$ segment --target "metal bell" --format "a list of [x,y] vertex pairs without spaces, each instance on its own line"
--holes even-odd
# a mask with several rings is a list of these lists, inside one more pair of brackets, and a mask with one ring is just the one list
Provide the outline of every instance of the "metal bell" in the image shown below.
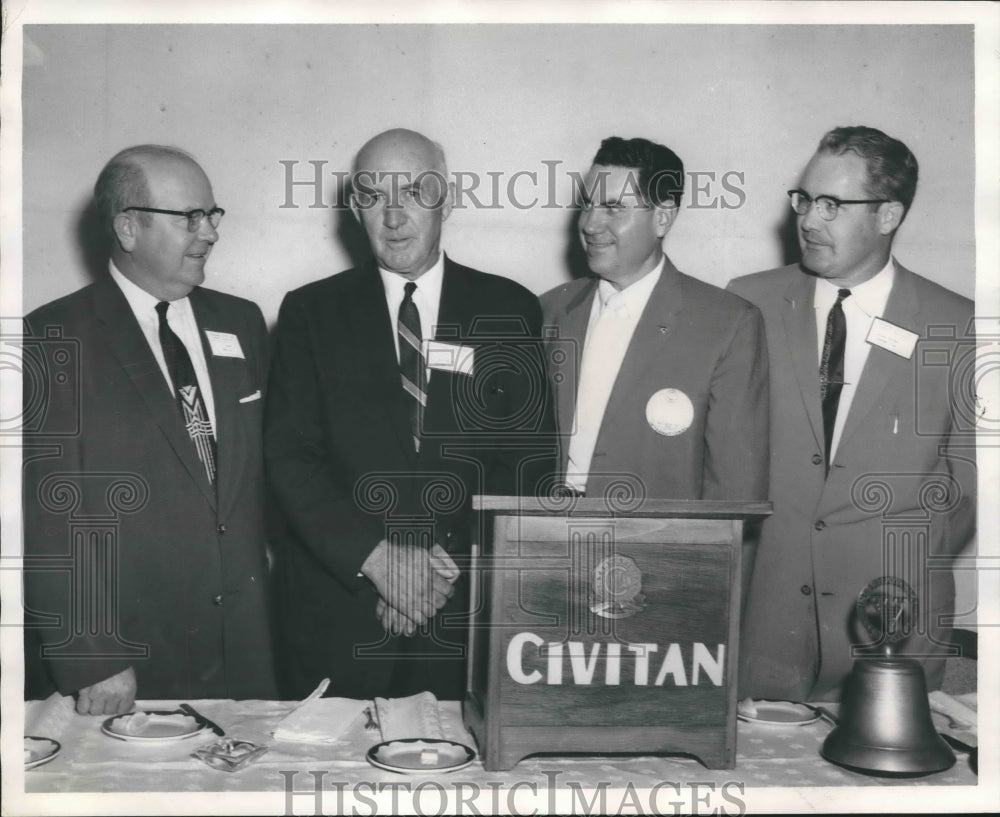
[[820,754],[829,761],[861,771],[886,774],[913,775],[927,774],[950,768],[956,761],[955,755],[938,733],[932,722],[924,673],[919,663],[906,658],[887,657],[861,659],[855,662],[852,672],[846,682],[839,724],[826,738]]

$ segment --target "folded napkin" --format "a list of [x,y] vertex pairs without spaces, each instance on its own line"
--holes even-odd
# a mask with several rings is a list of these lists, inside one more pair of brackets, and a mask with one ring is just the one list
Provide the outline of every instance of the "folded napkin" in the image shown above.
[[422,692],[405,698],[388,699],[375,697],[375,702],[383,741],[388,741],[412,738],[445,739],[436,698],[431,692]]
[[65,729],[75,715],[75,699],[71,696],[64,696],[56,692],[44,701],[32,704],[30,711],[25,711],[25,721],[24,734],[27,735],[57,739],[62,735]]
[[274,737],[279,740],[324,743],[334,742],[346,734],[353,723],[361,717],[365,708],[369,705],[369,701],[336,697],[318,698],[300,705],[281,720],[273,733]]
[[940,690],[935,690],[928,694],[929,703],[932,711],[941,713],[949,718],[955,729],[970,732],[977,734],[977,712],[959,700]]

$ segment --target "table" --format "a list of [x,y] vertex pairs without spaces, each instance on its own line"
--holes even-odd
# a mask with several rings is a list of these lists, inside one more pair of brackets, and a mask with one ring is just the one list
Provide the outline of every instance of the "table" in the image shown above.
[[[190,756],[193,749],[218,739],[210,733],[183,741],[151,745],[117,741],[99,731],[104,718],[74,715],[71,699],[27,702],[25,714],[26,732],[60,740],[62,751],[52,762],[25,773],[26,793],[83,792],[286,792],[288,788],[314,793],[318,774],[323,793],[322,813],[337,812],[336,790],[351,794],[386,791],[402,785],[442,788],[460,797],[473,790],[507,796],[512,788],[541,798],[553,790],[574,800],[607,782],[606,790],[658,790],[653,802],[644,794],[640,802],[644,809],[670,812],[678,798],[688,801],[710,795],[715,803],[728,794],[731,804],[746,790],[773,787],[913,787],[976,786],[977,780],[963,754],[950,770],[920,778],[903,780],[854,773],[824,761],[818,753],[830,727],[822,721],[794,728],[739,722],[736,770],[708,770],[694,759],[677,756],[531,756],[506,772],[487,772],[477,760],[464,770],[431,778],[410,777],[374,768],[364,759],[365,750],[382,740],[379,732],[366,731],[360,721],[339,740],[331,744],[297,743],[276,740],[269,734],[294,703],[269,701],[198,700],[189,703],[226,730],[226,735],[268,745],[270,750],[250,767],[234,773],[218,771]],[[443,700],[439,708],[445,737],[475,746],[462,723],[460,703]],[[312,798],[294,794],[296,813],[313,813]],[[139,709],[174,709],[177,701],[141,701]],[[603,810],[619,811],[611,801]],[[433,804],[422,813],[436,813]],[[741,810],[730,804],[729,814]],[[535,804],[544,813],[544,801]]]

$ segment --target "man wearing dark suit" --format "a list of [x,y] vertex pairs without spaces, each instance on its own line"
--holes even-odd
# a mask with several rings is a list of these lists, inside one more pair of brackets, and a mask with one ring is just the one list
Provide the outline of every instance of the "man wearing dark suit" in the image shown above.
[[538,347],[542,317],[535,296],[514,282],[458,265],[440,251],[441,228],[453,205],[442,148],[416,132],[396,128],[372,138],[358,153],[354,167],[352,209],[368,235],[375,261],[310,284],[286,295],[280,311],[265,424],[267,468],[286,525],[276,555],[286,696],[306,694],[323,676],[331,676],[330,694],[349,697],[402,696],[428,689],[443,698],[460,698],[464,691],[468,578],[462,569],[472,534],[471,495],[533,493],[535,465],[551,470],[544,432],[551,424]]
[[[78,692],[77,712],[98,715],[129,711],[138,692],[145,698],[260,698],[276,696],[267,605],[267,565],[263,524],[262,394],[268,359],[266,330],[261,313],[250,301],[201,288],[221,217],[208,177],[188,154],[173,148],[144,144],[120,152],[104,168],[95,186],[96,203],[112,240],[110,276],[35,310],[27,319],[27,343],[43,353],[55,343],[54,368],[74,358],[80,375],[67,389],[63,370],[52,379],[35,435],[25,437],[25,581],[27,605],[32,615],[51,616],[36,632],[48,673],[61,693]],[[26,407],[42,384],[25,375]]]
[[677,216],[683,191],[684,170],[680,159],[669,148],[644,140],[613,137],[603,141],[586,179],[579,231],[592,276],[562,285],[541,296],[546,325],[558,328],[558,343],[570,341],[576,361],[554,373],[562,472],[568,489],[594,497],[621,490],[652,498],[750,500],[766,498],[768,458],[767,356],[760,312],[742,300],[679,272],[663,253],[662,242]]
[[771,495],[775,513],[764,522],[744,625],[740,694],[751,697],[802,700],[836,699],[856,657],[852,648],[873,642],[856,619],[855,608],[861,589],[883,576],[906,581],[917,594],[918,609],[900,613],[908,618],[898,632],[913,632],[901,651],[923,659],[931,689],[940,683],[947,632],[943,618],[953,609],[954,587],[948,561],[967,543],[975,530],[975,442],[969,424],[972,395],[971,302],[905,269],[890,256],[893,239],[915,195],[918,166],[905,144],[868,127],[844,127],[826,133],[805,170],[799,188],[789,192],[798,223],[801,263],[733,280],[730,289],[758,306],[765,317],[771,365]]

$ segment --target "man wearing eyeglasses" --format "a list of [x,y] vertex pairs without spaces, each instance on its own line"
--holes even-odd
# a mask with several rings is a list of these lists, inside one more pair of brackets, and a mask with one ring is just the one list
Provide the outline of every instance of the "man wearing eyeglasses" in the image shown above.
[[188,154],[174,148],[144,144],[121,151],[103,168],[95,187],[95,204],[111,242],[108,277],[38,309],[26,318],[29,340],[45,354],[45,343],[63,343],[81,376],[67,388],[60,356],[52,356],[52,383],[41,384],[25,373],[25,397],[45,386],[44,425],[30,440],[24,473],[27,607],[37,614],[61,617],[29,633],[29,663],[44,655],[47,672],[60,693],[77,693],[77,712],[101,716],[129,711],[137,694],[146,699],[276,697],[267,605],[267,564],[263,523],[262,397],[268,361],[266,328],[259,308],[247,300],[201,288],[222,215],[205,172]]
[[798,264],[733,280],[730,289],[760,307],[765,319],[771,364],[771,496],[775,513],[764,522],[744,625],[741,680],[742,694],[760,699],[835,700],[856,656],[851,646],[872,643],[855,611],[860,591],[883,575],[906,581],[917,594],[919,611],[896,611],[913,617],[912,633],[899,651],[923,659],[931,689],[940,684],[947,631],[939,623],[952,610],[954,588],[948,560],[967,543],[975,530],[975,442],[968,423],[972,402],[972,302],[905,269],[891,254],[893,240],[915,196],[918,163],[906,145],[871,127],[841,127],[826,133],[789,198],[796,217],[801,256]]
[[279,586],[283,681],[287,696],[305,695],[324,677],[332,677],[331,693],[354,698],[397,697],[429,690],[442,699],[464,696],[469,577],[466,570],[472,526],[471,495],[535,493],[532,462],[551,473],[551,423],[539,351],[541,313],[536,297],[515,282],[459,265],[441,251],[442,226],[452,211],[453,193],[441,147],[417,132],[396,128],[371,138],[355,159],[351,208],[369,240],[374,260],[288,293],[280,309],[266,420],[267,470],[286,524],[275,559]]
[[767,497],[768,440],[767,362],[763,325],[759,312],[745,301],[678,271],[663,252],[663,241],[679,213],[684,181],[683,163],[671,149],[648,140],[613,137],[603,140],[585,180],[578,228],[592,276],[564,284],[541,296],[546,325],[557,328],[559,343],[572,342],[574,361],[553,371],[561,449],[560,472],[568,492],[594,498],[624,491],[641,498],[752,500]]

